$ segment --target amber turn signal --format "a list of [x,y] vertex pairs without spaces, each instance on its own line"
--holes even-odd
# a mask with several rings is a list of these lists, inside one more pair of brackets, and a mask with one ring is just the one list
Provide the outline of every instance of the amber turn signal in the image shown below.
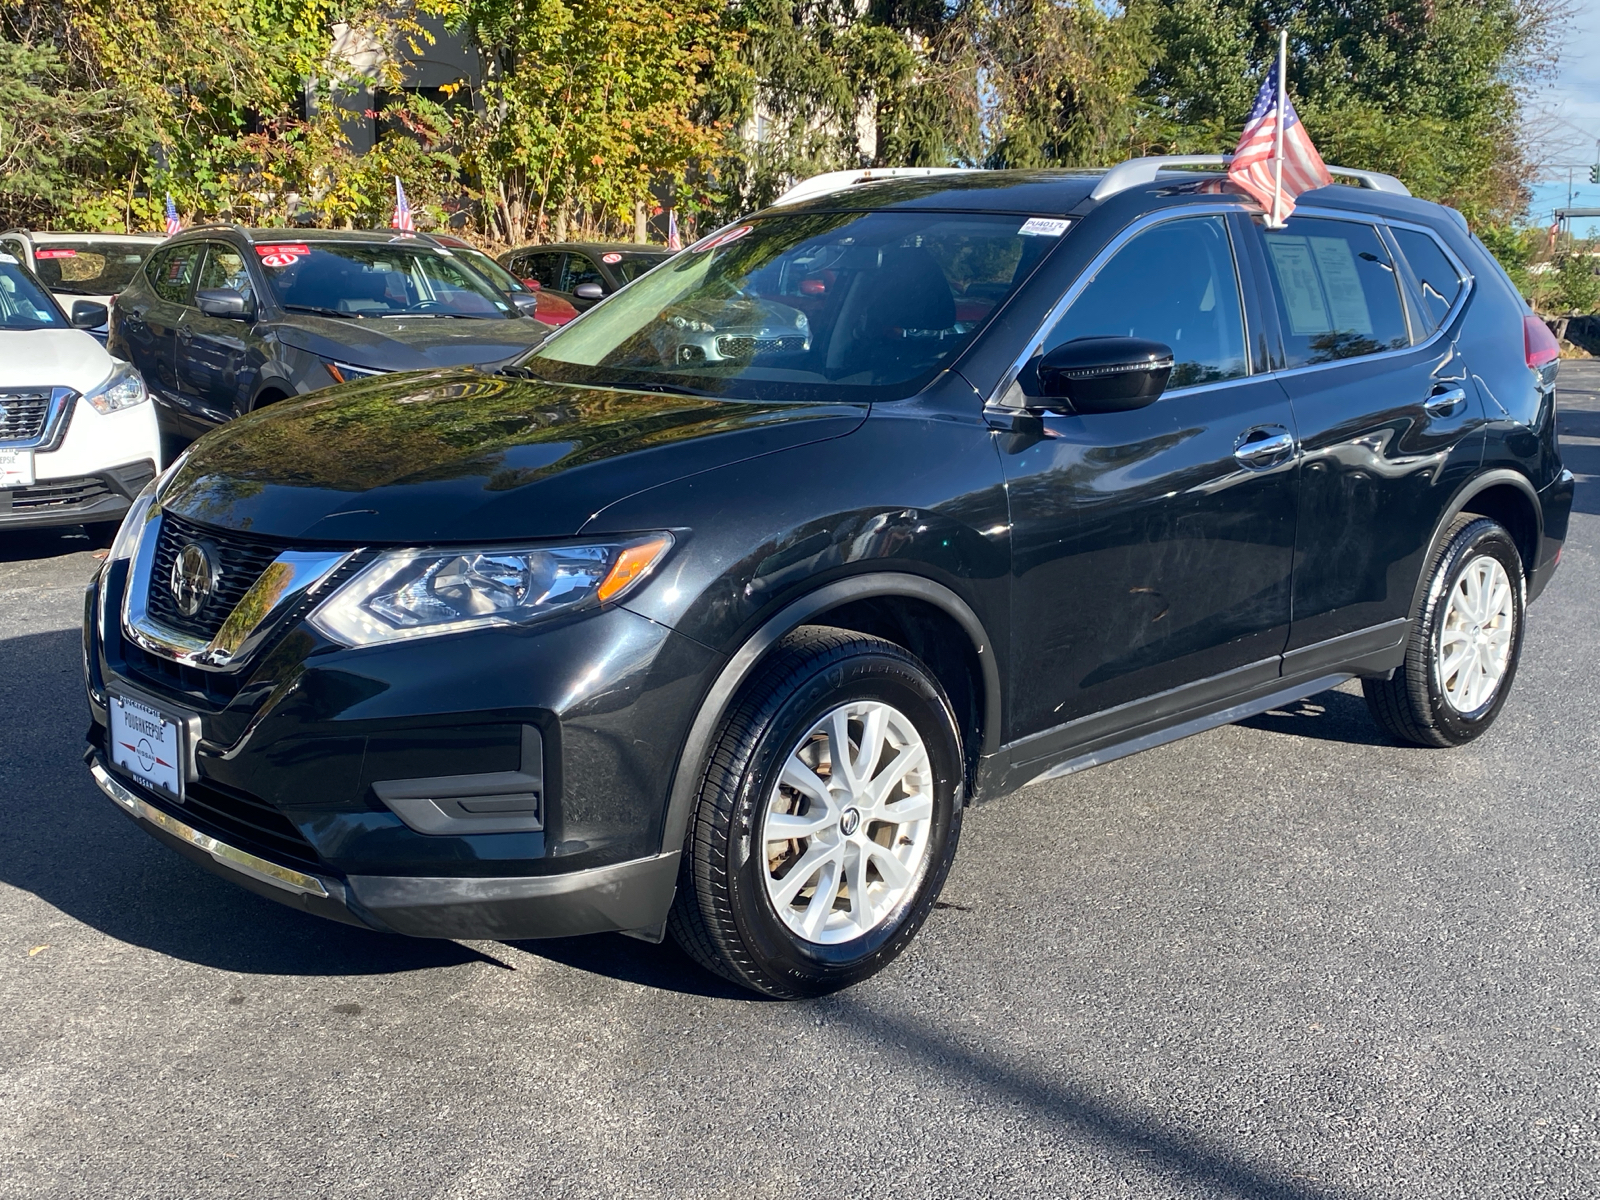
[[618,557],[599,586],[598,598],[601,603],[606,603],[647,574],[672,543],[672,537],[662,534],[624,549]]

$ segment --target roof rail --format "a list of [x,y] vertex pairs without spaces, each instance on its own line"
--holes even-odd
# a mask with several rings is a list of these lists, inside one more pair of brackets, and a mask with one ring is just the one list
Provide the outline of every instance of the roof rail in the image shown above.
[[892,178],[921,177],[967,172],[971,168],[939,167],[896,167],[892,168],[869,168],[829,172],[808,178],[792,186],[772,202],[772,207],[790,204],[824,195],[846,190],[857,184]]
[[[1226,168],[1232,161],[1232,155],[1203,155],[1153,156],[1128,160],[1108,170],[1091,192],[1090,199],[1097,201],[1131,188],[1154,182],[1161,172],[1177,167],[1202,166]],[[1388,174],[1336,166],[1327,166],[1330,174],[1354,179],[1364,188],[1393,194],[1410,196],[1409,189],[1398,179]]]

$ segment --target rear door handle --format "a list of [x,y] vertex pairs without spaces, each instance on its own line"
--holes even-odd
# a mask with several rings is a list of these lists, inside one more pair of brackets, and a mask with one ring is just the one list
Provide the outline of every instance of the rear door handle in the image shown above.
[[1424,404],[1425,411],[1433,415],[1446,415],[1453,411],[1457,405],[1465,403],[1467,396],[1463,387],[1442,387],[1437,389]]
[[1248,430],[1236,440],[1234,456],[1243,465],[1253,468],[1261,468],[1277,464],[1292,455],[1296,447],[1296,439],[1292,433],[1280,426],[1264,426]]

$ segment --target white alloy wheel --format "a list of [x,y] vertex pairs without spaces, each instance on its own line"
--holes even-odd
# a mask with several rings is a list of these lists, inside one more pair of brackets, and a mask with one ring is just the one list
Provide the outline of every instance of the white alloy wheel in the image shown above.
[[1490,704],[1506,673],[1513,643],[1515,615],[1513,585],[1499,559],[1485,554],[1472,559],[1453,583],[1440,629],[1437,658],[1438,686],[1452,709],[1466,716]]
[[898,710],[881,702],[862,700],[839,706],[819,719],[786,757],[779,780],[768,800],[762,830],[767,894],[777,914],[790,930],[809,943],[836,945],[861,937],[890,917],[916,882],[928,847],[934,807],[933,779],[927,750],[914,724]]

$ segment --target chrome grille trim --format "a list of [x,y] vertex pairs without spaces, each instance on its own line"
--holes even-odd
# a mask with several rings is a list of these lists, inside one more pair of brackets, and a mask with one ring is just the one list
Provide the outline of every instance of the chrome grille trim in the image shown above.
[[0,418],[0,449],[18,449],[53,450],[59,445],[79,393],[68,387],[0,388],[0,410],[6,410],[6,415]]
[[153,504],[138,539],[123,600],[122,625],[124,635],[145,651],[189,666],[212,670],[231,670],[249,657],[274,630],[280,621],[353,557],[357,550],[283,550],[260,574],[209,639],[165,626],[150,610],[149,599],[152,587],[164,585],[155,566],[162,522],[159,504]]

